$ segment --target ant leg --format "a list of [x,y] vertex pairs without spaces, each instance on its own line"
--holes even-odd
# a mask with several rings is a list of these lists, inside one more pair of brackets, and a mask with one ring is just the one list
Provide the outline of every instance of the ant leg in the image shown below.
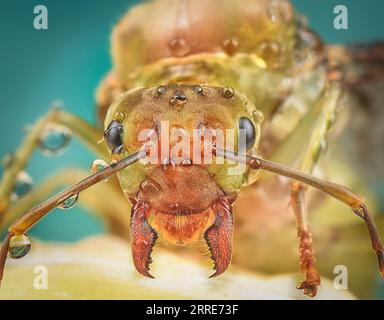
[[291,203],[296,219],[299,242],[300,270],[305,276],[305,280],[298,285],[297,289],[304,289],[304,294],[313,297],[317,294],[317,288],[320,284],[320,276],[315,266],[316,259],[315,257],[315,253],[312,246],[312,236],[307,219],[308,219],[308,214],[305,201],[305,186],[299,183],[292,183],[291,188]]
[[204,232],[204,237],[211,253],[211,258],[214,263],[214,268],[215,272],[210,276],[210,278],[218,276],[226,271],[231,261],[232,255],[233,222],[233,218],[231,204],[227,199],[221,199],[211,207],[215,214],[215,220],[211,226]]
[[22,235],[40,220],[45,217],[48,213],[61,204],[69,198],[87,189],[97,183],[104,180],[134,163],[138,161],[146,156],[146,151],[141,150],[119,161],[112,166],[110,166],[102,170],[83,179],[79,182],[67,188],[53,196],[46,201],[30,209],[10,226],[5,241],[4,241],[0,250],[0,281],[1,281],[8,251],[9,251],[10,241],[13,236]]
[[[102,218],[108,229],[111,233],[119,235],[126,238],[129,236],[129,219],[127,219],[126,214],[130,209],[131,206],[119,187],[111,181],[98,184],[82,193],[82,195],[79,199],[79,204]],[[80,180],[90,174],[86,170],[78,169],[64,169],[55,174],[44,181],[30,192],[27,196],[20,200],[10,207],[4,220],[2,226],[8,226],[26,211],[51,196],[58,189],[72,184]]]
[[[310,136],[299,166],[301,172],[311,174],[321,155],[327,142],[327,134],[336,115],[336,110],[339,103],[341,90],[338,85],[334,83],[309,113],[302,123],[300,123],[294,132],[292,136]],[[291,202],[293,210],[295,214],[298,232],[299,244],[300,266],[301,272],[306,275],[305,281],[298,285],[298,289],[304,289],[304,293],[312,297],[316,295],[318,285],[320,285],[320,276],[315,266],[316,259],[312,243],[312,236],[308,222],[308,215],[305,197],[306,185],[300,182],[294,182],[290,184],[291,194]],[[283,150],[285,146],[292,146],[294,142],[291,135],[283,144]]]
[[240,155],[234,152],[224,151],[213,148],[214,151],[217,156],[224,157],[233,161],[237,161],[245,163],[253,169],[259,169],[275,173],[298,181],[304,184],[315,188],[322,191],[347,205],[352,209],[354,213],[365,221],[371,240],[373,250],[375,251],[378,259],[379,269],[382,277],[384,278],[384,247],[373,218],[362,198],[346,187],[329,181],[324,180],[278,163],[272,162],[258,157],[254,157],[246,155]]
[[0,182],[0,220],[3,219],[10,205],[10,197],[18,174],[23,170],[36,147],[40,144],[40,138],[47,126],[54,124],[61,125],[68,128],[76,136],[85,143],[85,145],[97,154],[108,159],[109,155],[104,145],[101,145],[97,143],[103,135],[103,134],[100,130],[93,127],[83,120],[71,114],[58,109],[53,109],[45,116],[36,122],[14,155],[12,161],[5,170]]

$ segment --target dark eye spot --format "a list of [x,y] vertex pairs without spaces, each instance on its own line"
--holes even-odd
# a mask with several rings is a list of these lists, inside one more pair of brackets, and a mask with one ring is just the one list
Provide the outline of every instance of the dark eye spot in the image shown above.
[[251,120],[245,117],[241,117],[239,120],[238,127],[239,125],[239,129],[245,130],[246,140],[246,150],[248,150],[252,148],[256,140],[256,131],[254,126]]
[[181,107],[187,102],[187,98],[184,94],[180,93],[176,93],[170,98],[169,102],[172,107],[176,107],[177,108]]
[[122,134],[123,132],[123,126],[119,121],[113,120],[108,126],[105,132],[104,131],[104,136],[107,144],[112,154],[118,154],[122,152],[123,148]]

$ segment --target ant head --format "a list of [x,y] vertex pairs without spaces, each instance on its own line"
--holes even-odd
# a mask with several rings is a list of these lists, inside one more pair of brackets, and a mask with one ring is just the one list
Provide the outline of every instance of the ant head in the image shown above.
[[[214,176],[220,186],[225,185],[235,185],[240,187],[244,180],[245,171],[238,173],[238,177],[229,177],[230,167],[236,165],[227,161],[219,162],[215,156],[212,147],[245,153],[250,152],[258,147],[262,115],[247,98],[231,87],[217,87],[201,85],[177,84],[170,84],[156,87],[135,89],[125,93],[110,107],[105,120],[105,140],[113,157],[117,160],[139,150],[144,146],[150,146],[150,154],[147,158],[145,165],[127,168],[120,176],[127,174],[127,186],[137,177],[136,191],[139,184],[139,180],[146,176],[153,166],[176,165],[182,170],[182,166],[193,165],[203,165]],[[236,182],[228,184],[228,179]]]
[[[184,140],[192,145],[198,139],[216,138],[216,143],[221,142],[223,148],[232,143],[234,148],[238,150],[242,147],[244,152],[257,147],[259,141],[262,116],[250,101],[230,87],[216,87],[200,85],[171,84],[152,88],[142,88],[129,91],[122,95],[109,109],[105,122],[105,140],[112,154],[117,155],[126,152],[130,153],[139,150],[147,140],[156,140],[163,147],[164,143],[168,149]],[[192,159],[192,155],[187,155],[188,159]]]

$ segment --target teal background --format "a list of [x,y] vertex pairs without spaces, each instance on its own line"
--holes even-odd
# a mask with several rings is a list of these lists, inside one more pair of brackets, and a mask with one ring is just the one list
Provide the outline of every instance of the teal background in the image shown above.
[[[0,157],[15,150],[24,136],[23,127],[33,122],[47,111],[52,101],[59,99],[65,102],[66,109],[91,122],[95,122],[94,91],[99,81],[111,66],[109,54],[109,35],[114,25],[130,6],[140,1],[116,0],[103,1],[89,0],[44,1],[30,0],[0,0],[0,37],[1,41],[0,64]],[[320,0],[294,0],[297,10],[307,16],[313,29],[317,31],[327,43],[341,43],[370,42],[384,39],[383,0]],[[31,230],[30,235],[45,240],[73,241],[89,235],[103,232],[103,227],[97,219],[80,208],[75,208],[64,213],[58,209]],[[37,185],[44,177],[61,168],[77,166],[87,169],[95,157],[77,141],[73,141],[70,147],[64,155],[57,157],[45,157],[36,151],[27,169]],[[349,10],[349,30],[334,30],[333,25],[333,7],[338,4],[345,4]],[[33,29],[33,8],[39,4],[47,5],[49,13],[49,29],[41,31]]]

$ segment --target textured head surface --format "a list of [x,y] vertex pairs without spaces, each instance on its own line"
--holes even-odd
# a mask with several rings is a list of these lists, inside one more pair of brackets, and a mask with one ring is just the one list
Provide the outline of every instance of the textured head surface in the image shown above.
[[[112,121],[119,121],[122,126],[121,139],[123,146],[121,153],[114,156],[121,157],[139,150],[149,138],[157,143],[153,150],[156,155],[151,163],[147,164],[139,163],[122,171],[119,175],[122,186],[125,192],[130,195],[138,193],[140,183],[146,179],[154,167],[163,167],[164,162],[169,165],[170,156],[177,155],[172,153],[179,145],[189,165],[201,165],[209,172],[216,183],[227,192],[238,191],[243,184],[245,173],[231,175],[229,169],[237,165],[227,161],[217,164],[214,158],[211,162],[206,161],[203,147],[197,135],[202,131],[210,129],[216,132],[223,132],[223,143],[230,143],[230,133],[236,149],[237,145],[240,119],[248,118],[255,128],[256,140],[254,147],[256,149],[260,132],[260,119],[254,116],[255,106],[243,96],[228,88],[188,85],[184,84],[135,89],[127,92],[110,107],[105,122],[106,129]],[[194,170],[194,174],[202,174],[202,170]],[[201,157],[199,162],[196,153],[197,151]],[[188,141],[185,145],[183,141]]]

